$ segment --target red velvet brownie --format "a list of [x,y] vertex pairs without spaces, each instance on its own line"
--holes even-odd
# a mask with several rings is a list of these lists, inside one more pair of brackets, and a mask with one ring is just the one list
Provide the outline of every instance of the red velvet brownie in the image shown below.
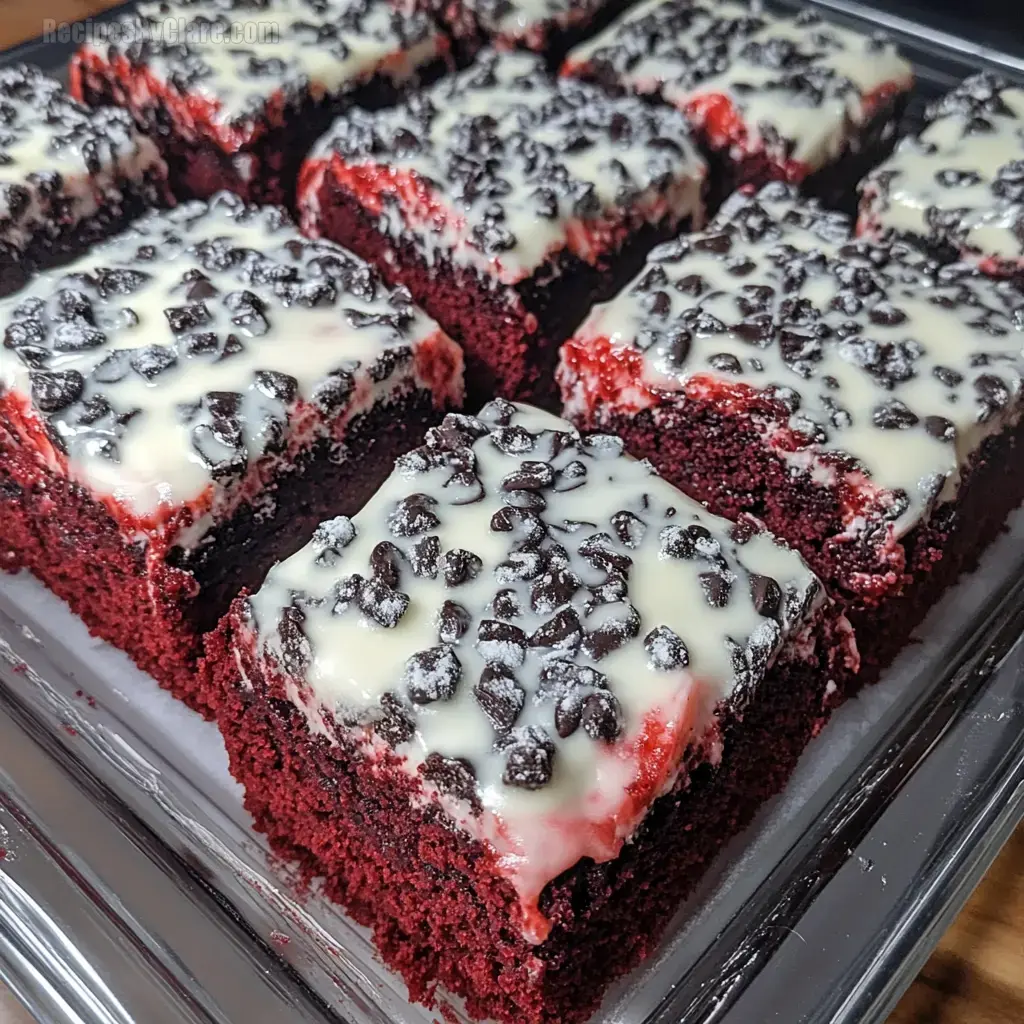
[[925,127],[919,135],[902,139],[891,157],[865,178],[860,187],[862,198],[858,233],[876,240],[890,234],[918,241],[940,256],[964,259],[997,276],[1024,272],[1024,89],[1010,85],[989,72],[972,77],[928,108]]
[[139,125],[157,139],[170,169],[172,185],[178,195],[205,198],[225,188],[250,201],[292,204],[301,159],[341,109],[353,102],[371,106],[394,101],[400,89],[447,54],[447,43],[424,13],[406,13],[386,0],[258,0],[163,0],[143,3],[123,18],[109,42],[85,45],[72,60],[71,81],[74,94],[90,103],[114,103],[130,111]]
[[339,241],[376,264],[389,279],[406,284],[414,297],[465,348],[469,402],[481,403],[494,396],[553,398],[552,374],[559,342],[569,336],[593,303],[609,296],[635,273],[648,249],[680,225],[701,220],[704,166],[694,154],[684,119],[675,111],[654,109],[632,98],[609,99],[590,84],[553,79],[532,54],[487,52],[469,69],[388,111],[349,110],[317,145],[300,174],[299,203],[304,230]]
[[789,186],[774,184],[755,197],[731,200],[708,231],[668,243],[652,253],[645,270],[618,298],[596,309],[562,351],[559,378],[568,416],[584,428],[619,431],[634,454],[649,457],[672,482],[729,518],[749,511],[800,550],[846,610],[859,638],[865,682],[893,657],[936,598],[1001,529],[1006,517],[1024,498],[1020,448],[1024,326],[1024,295],[1007,282],[995,283],[964,264],[942,267],[909,245],[851,241],[847,219],[798,200]]
[[125,112],[107,107],[90,111],[69,97],[60,84],[36,68],[21,64],[0,69],[0,297],[19,289],[34,270],[66,261],[95,241],[120,230],[149,207],[167,201],[166,168],[153,143],[137,131]]
[[249,810],[280,851],[300,859],[374,936],[384,960],[405,977],[413,999],[431,1002],[437,985],[464,998],[471,1014],[513,1024],[573,1024],[590,1016],[608,984],[652,950],[672,913],[719,848],[783,784],[807,741],[827,716],[836,673],[855,660],[847,625],[800,557],[751,525],[736,527],[705,512],[606,435],[582,440],[565,420],[496,399],[478,417],[450,416],[410,453],[358,516],[324,522],[308,546],[272,570],[258,594],[238,601],[207,645],[211,685],[225,692],[218,720]]
[[203,632],[213,627],[241,588],[258,584],[269,565],[303,545],[324,515],[356,510],[390,471],[394,456],[420,443],[428,426],[461,397],[461,356],[456,346],[403,293],[386,288],[366,264],[335,245],[303,239],[280,208],[250,208],[226,192],[209,203],[194,201],[169,212],[152,214],[63,270],[42,274],[0,308],[0,568],[30,570],[78,613],[94,633],[124,649],[144,669],[195,707],[208,708],[193,671]]
[[469,58],[481,47],[489,44],[501,49],[527,49],[545,54],[551,66],[557,67],[569,48],[591,33],[601,30],[628,6],[629,0],[481,0],[420,0],[419,5],[427,10],[443,24],[454,40],[460,56]]
[[[883,37],[868,37],[824,21],[810,9],[794,17],[770,15],[759,4],[700,0],[650,0],[629,11],[603,34],[570,52],[564,71],[641,94],[655,94],[686,113],[699,139],[721,162],[722,197],[737,186],[777,179],[795,183],[810,179],[808,186],[838,194],[848,178],[850,189],[860,175],[850,176],[863,154],[877,158],[885,136],[891,134],[903,99],[912,85],[912,68]],[[842,168],[834,166],[845,155]]]

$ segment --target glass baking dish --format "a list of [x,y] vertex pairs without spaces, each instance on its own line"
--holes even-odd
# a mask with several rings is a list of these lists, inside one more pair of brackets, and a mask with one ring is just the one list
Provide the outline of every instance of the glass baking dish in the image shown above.
[[[92,638],[66,608],[29,577],[0,577],[0,976],[40,1019],[64,1022],[344,1021],[348,1024],[431,1024],[440,1013],[407,1003],[403,983],[377,963],[367,935],[313,889],[301,890],[250,827],[217,732],[167,695],[118,652]],[[659,953],[611,992],[594,1024],[873,1022],[883,1019],[1024,812],[1024,515],[1018,515],[978,569],[949,594],[881,683],[842,708],[807,752],[785,795],[764,807],[755,824],[727,847],[670,929]],[[843,0],[822,0],[828,17],[892,31],[917,66],[920,82],[913,109],[966,74],[987,66],[1024,80],[1024,60]],[[37,42],[3,55],[3,61],[30,60],[57,72],[69,48]],[[457,1007],[444,1007],[449,1020],[461,1019]]]

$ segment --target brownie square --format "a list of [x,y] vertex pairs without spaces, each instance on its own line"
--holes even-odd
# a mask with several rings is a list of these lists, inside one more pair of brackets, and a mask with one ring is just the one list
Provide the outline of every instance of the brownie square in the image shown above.
[[902,138],[893,155],[860,183],[861,207],[858,232],[874,240],[890,235],[920,242],[939,258],[964,259],[997,276],[1024,273],[1024,90],[988,72],[968,79],[927,109],[925,126],[919,135]]
[[349,111],[316,146],[301,173],[299,203],[304,231],[339,241],[374,263],[388,279],[406,284],[415,299],[465,348],[468,402],[478,404],[497,394],[551,401],[555,395],[551,376],[559,342],[568,336],[594,302],[610,295],[636,271],[648,249],[681,225],[701,220],[704,167],[691,146],[685,121],[676,111],[654,109],[632,98],[609,99],[592,85],[552,78],[535,55],[487,52],[470,68],[389,111]]
[[167,202],[166,168],[151,140],[137,132],[125,112],[111,108],[87,109],[67,95],[60,84],[33,66],[18,64],[0,69],[0,297],[20,288],[34,270],[67,261],[99,239],[121,230],[146,208]]
[[544,54],[550,67],[556,68],[569,49],[587,36],[604,28],[629,5],[630,0],[504,0],[420,0],[420,5],[443,24],[455,42],[457,54],[463,62],[472,57],[482,46],[491,45],[500,49],[525,49]]
[[567,415],[583,428],[620,431],[631,451],[652,460],[670,480],[726,517],[750,512],[802,552],[845,609],[861,641],[861,682],[872,680],[901,647],[937,597],[1000,531],[1008,513],[1024,499],[1020,457],[1024,322],[1024,294],[1006,282],[995,283],[964,264],[942,267],[911,246],[853,240],[847,218],[798,199],[791,187],[777,184],[729,202],[708,231],[668,243],[653,252],[643,273],[612,302],[596,308],[562,352],[559,377]]
[[716,197],[723,198],[738,186],[780,180],[797,183],[807,180],[809,188],[840,199],[872,163],[881,159],[913,79],[911,67],[885,37],[864,35],[826,22],[811,9],[792,17],[769,14],[759,4],[697,0],[648,0],[629,11],[605,32],[570,52],[564,71],[632,92],[655,95],[685,112],[700,142],[717,157],[714,179],[722,186]]
[[30,570],[79,614],[94,633],[125,650],[143,668],[192,705],[208,712],[214,696],[202,693],[194,671],[202,633],[212,627],[241,587],[257,585],[271,564],[302,546],[325,514],[356,510],[390,470],[393,457],[421,442],[426,428],[462,395],[461,356],[456,346],[401,292],[386,288],[365,263],[331,243],[304,240],[280,208],[252,208],[226,192],[209,203],[196,201],[148,217],[64,269],[39,275],[20,293],[0,302],[0,568]]
[[372,106],[392,102],[407,84],[444,66],[448,43],[427,17],[384,0],[168,0],[144,3],[122,18],[103,43],[86,43],[71,61],[71,86],[76,96],[91,104],[112,103],[129,111],[141,128],[156,137],[169,167],[172,186],[178,196],[206,198],[225,188],[251,202],[293,204],[295,181],[302,158],[339,112],[352,102]]
[[225,696],[218,717],[234,774],[246,788],[246,806],[280,852],[298,857],[373,935],[384,961],[403,975],[415,1000],[432,1001],[437,983],[464,999],[470,1015],[513,1024],[574,1024],[589,1018],[610,982],[651,951],[679,903],[717,851],[786,780],[806,742],[827,716],[836,673],[855,663],[848,627],[801,558],[766,534],[714,517],[624,451],[611,435],[583,439],[563,419],[498,399],[475,417],[451,415],[408,455],[358,516],[324,522],[305,548],[273,569],[257,594],[239,600],[208,643],[205,669]]

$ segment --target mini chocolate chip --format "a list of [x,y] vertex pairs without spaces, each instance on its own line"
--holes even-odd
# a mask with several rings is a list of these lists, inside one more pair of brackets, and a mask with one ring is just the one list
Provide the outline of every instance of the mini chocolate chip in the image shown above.
[[998,376],[991,374],[981,374],[974,381],[974,387],[978,401],[982,408],[979,418],[979,422],[986,422],[996,412],[1004,408],[1010,402],[1010,392],[1005,382]]
[[782,601],[782,592],[777,580],[751,571],[749,575],[749,582],[752,601],[757,612],[763,616],[775,619],[779,617]]
[[312,647],[304,631],[305,613],[297,606],[293,604],[282,609],[278,625],[282,663],[285,670],[290,676],[299,679],[303,678],[312,660]]
[[732,575],[721,572],[712,571],[699,573],[699,579],[705,599],[711,608],[724,608],[729,602],[732,586]]
[[660,625],[648,633],[644,639],[644,644],[650,666],[655,670],[666,671],[687,667],[689,663],[689,655],[686,646],[678,635],[667,626]]
[[192,331],[210,322],[212,318],[210,312],[203,302],[177,307],[166,308],[163,313],[174,334],[182,334]]
[[615,697],[610,692],[598,691],[586,697],[582,705],[580,721],[583,729],[591,739],[611,742],[618,736],[621,730],[619,705]]
[[585,464],[578,460],[572,460],[556,473],[554,484],[554,490],[559,493],[565,493],[576,489],[586,483],[587,471]]
[[503,734],[513,727],[524,707],[526,695],[513,676],[500,666],[486,665],[482,672],[480,678],[473,691],[474,697],[495,730]]
[[457,587],[475,578],[480,572],[482,565],[480,558],[471,552],[461,549],[453,549],[444,553],[441,557],[438,564],[446,586],[452,588]]
[[400,565],[402,553],[394,544],[388,541],[382,541],[375,546],[370,555],[369,561],[372,577],[379,580],[388,587],[396,589],[400,581]]
[[479,622],[476,646],[479,653],[488,663],[501,665],[509,669],[515,669],[523,664],[528,641],[525,633],[522,629],[503,621],[492,619],[486,619]]
[[544,567],[544,559],[535,551],[512,551],[505,560],[495,568],[495,576],[499,583],[510,583],[525,580],[531,580],[540,575]]
[[359,604],[362,611],[380,625],[388,629],[396,627],[408,608],[410,601],[408,595],[394,589],[378,577],[364,583],[359,594]]
[[721,372],[738,374],[742,372],[742,366],[738,358],[731,354],[727,353],[719,353],[709,356],[707,361],[712,368]]
[[357,607],[366,581],[359,573],[338,578],[330,593],[331,609],[331,614],[335,616],[344,616],[352,607]]
[[613,514],[610,521],[616,535],[622,544],[631,549],[636,549],[641,545],[647,528],[645,522],[631,512],[624,510]]
[[437,500],[426,494],[416,493],[399,500],[387,519],[388,526],[393,535],[401,537],[409,537],[416,536],[437,528],[440,524],[440,518],[430,509],[437,504]]
[[257,370],[254,377],[257,388],[266,395],[287,404],[291,403],[297,395],[299,386],[297,379],[287,374],[275,371]]
[[334,371],[314,386],[311,393],[311,400],[314,406],[325,414],[330,415],[335,413],[343,407],[354,391],[355,383],[353,376],[345,371]]
[[80,372],[73,370],[62,371],[34,371],[30,373],[30,385],[33,402],[41,412],[49,414],[59,412],[79,400],[85,388],[85,380]]
[[901,401],[893,399],[875,407],[872,413],[872,421],[877,428],[888,430],[902,430],[911,428],[919,422],[918,416]]
[[436,701],[448,701],[455,695],[461,675],[462,667],[452,648],[446,645],[441,645],[414,654],[407,660],[403,677],[403,681],[410,699],[416,704],[423,705]]
[[149,380],[153,380],[162,373],[174,366],[177,362],[177,355],[171,348],[158,345],[151,345],[133,351],[130,358],[130,363],[135,372]]
[[496,427],[508,426],[516,414],[516,407],[510,402],[499,397],[486,404],[477,417],[482,423]]
[[530,636],[529,643],[531,647],[538,647],[575,650],[582,639],[582,628],[577,614],[573,608],[563,608],[560,612],[537,628]]
[[532,451],[535,443],[533,435],[521,426],[516,425],[498,429],[491,434],[491,442],[501,451],[510,455],[523,455]]
[[468,760],[445,757],[436,752],[431,752],[424,761],[421,771],[424,779],[436,786],[439,791],[469,804],[474,814],[479,814],[482,807],[477,789],[475,771]]
[[937,379],[948,388],[954,388],[963,382],[964,378],[962,374],[952,369],[942,366],[935,366],[932,372]]
[[549,614],[569,603],[582,585],[580,578],[571,570],[566,567],[554,567],[550,566],[531,584],[531,607],[539,614]]
[[551,486],[554,479],[554,473],[551,465],[545,462],[531,461],[524,461],[514,470],[504,477],[501,483],[501,489],[505,491],[526,490],[535,491]]
[[617,436],[606,434],[594,434],[582,439],[582,447],[584,451],[596,460],[606,460],[620,457],[624,451],[624,442]]
[[523,614],[523,608],[515,591],[510,589],[503,589],[496,594],[492,602],[492,611],[496,618],[507,620],[518,618]]
[[314,532],[311,543],[317,553],[315,563],[320,566],[330,567],[336,564],[341,551],[355,539],[356,527],[349,517],[340,516],[319,524]]
[[543,729],[533,726],[523,728],[513,730],[504,746],[506,764],[503,776],[504,784],[530,790],[537,790],[552,781],[555,746]]
[[929,435],[940,441],[952,443],[955,440],[956,432],[954,424],[946,418],[935,415],[930,415],[925,418],[924,422],[925,428]]
[[387,743],[393,747],[409,740],[414,734],[415,726],[405,706],[396,695],[390,692],[386,692],[380,697],[381,716],[375,724],[376,731]]
[[[599,661],[621,647],[638,635],[640,627],[640,616],[632,606],[624,605],[623,611],[619,617],[609,618],[596,628],[585,634],[582,643],[582,649],[592,660]],[[614,609],[616,605],[601,605],[602,609],[607,608]]]
[[436,578],[440,553],[440,541],[438,535],[430,535],[415,542],[409,550],[409,559],[414,575],[418,577],[432,579]]
[[440,613],[438,626],[439,638],[442,643],[455,644],[466,632],[470,624],[471,618],[467,610],[462,606],[450,600],[445,600]]
[[689,560],[698,556],[698,546],[709,546],[715,543],[710,532],[705,528],[697,524],[691,524],[685,527],[673,524],[662,528],[659,535],[661,557],[668,557]]

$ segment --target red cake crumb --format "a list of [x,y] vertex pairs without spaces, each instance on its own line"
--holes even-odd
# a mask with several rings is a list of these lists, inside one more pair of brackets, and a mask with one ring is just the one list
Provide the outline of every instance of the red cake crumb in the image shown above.
[[[371,107],[395,102],[409,83],[437,73],[446,62],[448,43],[426,16],[385,0],[334,0],[295,9],[283,0],[261,5],[256,22],[248,0],[197,3],[178,0],[144,3],[120,20],[120,43],[87,44],[73,57],[69,74],[73,95],[91,104],[112,103],[126,109],[160,144],[177,195],[206,198],[225,188],[252,202],[293,204],[296,178],[302,158],[335,117],[352,102]],[[230,20],[234,10],[256,37],[236,43],[228,41],[240,23]],[[164,26],[173,18],[181,24],[181,37],[168,38]]]
[[726,6],[690,0],[649,0],[629,10],[605,32],[570,52],[562,73],[592,79],[614,90],[656,95],[685,112],[699,141],[715,158],[716,201],[743,184],[760,185],[772,180],[806,184],[810,191],[843,201],[863,171],[883,157],[913,81],[910,65],[899,57],[894,46],[879,36],[867,37],[825,21],[809,8],[794,18],[773,15],[754,4],[733,3]]
[[303,240],[280,207],[255,208],[226,193],[208,203],[197,201],[151,216],[62,271],[44,275],[0,306],[0,520],[0,566],[8,571],[30,570],[78,613],[93,632],[122,649],[176,695],[208,714],[217,695],[204,692],[194,670],[202,639],[242,588],[256,586],[271,563],[302,546],[325,514],[359,508],[401,453],[416,445],[444,409],[462,401],[462,366],[460,350],[400,292],[389,290],[365,263],[331,243]]
[[848,219],[801,200],[786,186],[771,186],[756,196],[736,196],[706,233],[681,238],[654,251],[641,275],[615,300],[596,309],[562,350],[558,374],[567,413],[582,428],[618,431],[634,454],[649,458],[673,483],[729,518],[749,512],[802,552],[842,605],[862,642],[862,670],[852,686],[871,681],[908,641],[912,630],[961,571],[971,567],[1024,496],[1016,455],[1022,437],[1020,332],[1024,327],[1024,295],[1008,284],[994,284],[966,266],[942,267],[905,245],[874,246],[852,240]]
[[278,852],[293,857],[373,935],[384,962],[404,976],[412,999],[443,1008],[450,995],[461,997],[470,1016],[513,1024],[576,1024],[590,1018],[610,983],[652,952],[671,917],[719,850],[786,781],[805,745],[828,717],[837,675],[857,668],[849,626],[800,559],[748,520],[738,526],[716,519],[627,455],[616,437],[579,438],[564,420],[498,400],[476,417],[450,416],[407,456],[360,516],[323,523],[309,546],[272,570],[260,592],[237,601],[207,644],[203,671],[224,698],[217,713],[234,776],[244,784],[247,808]]
[[339,120],[311,154],[300,175],[299,206],[305,231],[341,242],[375,264],[390,281],[406,285],[414,297],[465,348],[470,406],[499,394],[551,401],[557,344],[569,334],[593,302],[611,294],[638,266],[646,250],[681,225],[700,222],[704,166],[693,154],[684,119],[674,111],[656,110],[630,98],[607,99],[593,86],[550,78],[537,57],[487,52],[472,68],[414,97],[399,109],[369,113],[354,109]]
[[89,110],[69,97],[61,85],[37,68],[22,63],[0,69],[0,169],[0,298],[22,287],[34,271],[69,261],[96,241],[119,231],[149,207],[166,204],[170,199],[166,181],[167,169],[152,141],[136,131],[127,113],[111,108]]

